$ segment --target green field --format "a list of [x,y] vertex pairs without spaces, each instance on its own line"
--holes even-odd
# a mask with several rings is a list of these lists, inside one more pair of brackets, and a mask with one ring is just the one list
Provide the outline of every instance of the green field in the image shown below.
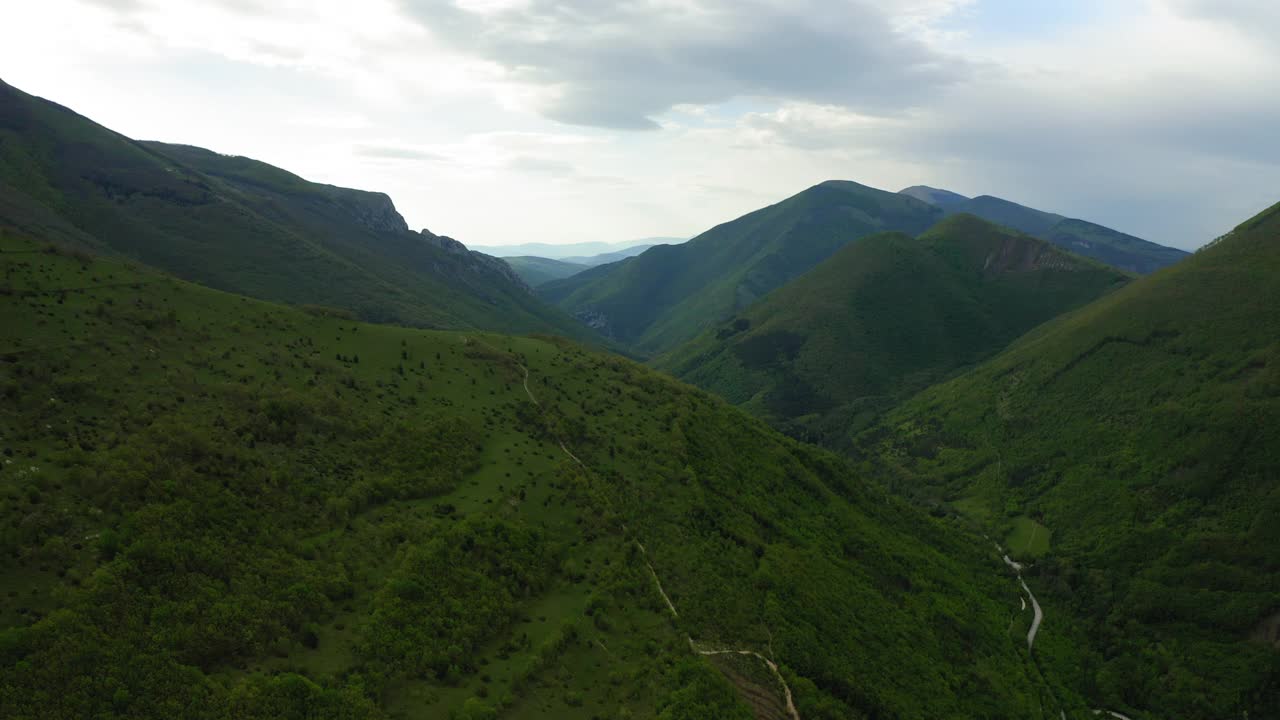
[[1038,558],[1049,551],[1052,531],[1029,517],[1022,516],[1013,519],[1012,528],[1005,539],[1004,544],[1014,558]]

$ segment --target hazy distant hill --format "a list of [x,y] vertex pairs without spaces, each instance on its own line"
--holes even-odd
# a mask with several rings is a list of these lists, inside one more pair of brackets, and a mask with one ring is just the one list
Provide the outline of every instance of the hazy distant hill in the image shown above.
[[587,269],[587,265],[560,260],[529,256],[519,256],[502,258],[523,281],[532,287],[537,287],[550,281],[565,278]]
[[636,247],[646,248],[658,244],[677,244],[683,242],[688,238],[666,237],[650,237],[618,242],[591,242],[562,244],[546,243],[527,243],[512,245],[475,245],[473,249],[497,257],[531,256],[582,263],[583,259],[611,253],[621,253]]
[[914,186],[900,191],[906,195],[934,204],[949,213],[967,213],[1033,235],[1078,254],[1093,258],[1118,268],[1140,274],[1147,274],[1180,261],[1189,254],[1184,251],[1163,246],[1092,223],[1034,209],[992,196],[982,196],[971,199],[953,192],[924,186]]
[[672,348],[725,319],[824,260],[841,247],[870,233],[895,230],[917,235],[942,217],[941,209],[900,194],[885,192],[843,180],[819,184],[779,203],[718,226],[681,245],[654,247],[636,257],[596,268],[539,287],[540,294],[608,336],[643,353],[659,353]]
[[963,214],[950,217],[917,238],[897,233],[878,234],[850,244],[814,268],[718,326],[656,361],[654,365],[718,394],[795,435],[847,449],[852,430],[901,398],[997,351],[1034,326],[1125,284],[1131,276],[1018,232]]

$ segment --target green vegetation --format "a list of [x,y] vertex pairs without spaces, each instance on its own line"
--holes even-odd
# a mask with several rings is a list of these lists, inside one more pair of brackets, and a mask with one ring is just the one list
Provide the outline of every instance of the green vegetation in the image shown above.
[[[1039,656],[1047,677],[1079,689],[1095,706],[1113,708],[1135,717],[1211,718],[1271,715],[1280,704],[1280,649],[1263,639],[1280,610],[1280,523],[1280,483],[1280,312],[1280,209],[1278,204],[1181,264],[1138,281],[1076,312],[1035,329],[998,357],[956,380],[923,391],[858,440],[865,470],[885,478],[894,488],[942,511],[953,501],[970,517],[982,505],[986,529],[998,534],[1007,519],[1027,515],[1053,530],[1052,549],[1026,572],[1049,615],[1043,636],[1071,640]],[[1026,537],[1032,555],[1026,522],[1011,542]]]
[[1184,251],[1159,245],[1094,223],[1045,212],[991,196],[968,198],[949,191],[915,185],[900,192],[906,195],[933,204],[950,214],[967,213],[1048,241],[1071,252],[1095,259],[1117,268],[1139,274],[1147,274],[1179,262],[1189,255]]
[[0,83],[0,221],[39,237],[135,259],[205,285],[268,300],[343,308],[366,320],[424,327],[521,332],[551,332],[590,342],[599,338],[568,316],[536,299],[504,262],[473,252],[445,237],[410,231],[386,195],[311,183],[285,171],[247,158],[227,156],[188,146],[133,142],[67,109]]
[[[1056,717],[1045,685],[1026,666],[1024,644],[1006,625],[1019,591],[994,555],[946,521],[920,513],[855,478],[844,460],[779,435],[732,407],[621,358],[585,351],[561,339],[418,330],[362,324],[329,310],[289,308],[197,287],[144,268],[0,235],[0,549],[0,703],[7,718],[441,718],[746,717],[745,699],[777,707],[778,686],[756,666],[695,655],[689,647],[745,649],[775,658],[804,718]],[[673,618],[655,579],[680,613]]]
[[1020,516],[1012,519],[1011,528],[1004,542],[1011,555],[1016,558],[1038,558],[1049,551],[1052,531],[1028,516]]
[[524,282],[535,288],[551,281],[569,277],[587,269],[587,265],[552,259],[530,256],[504,257],[506,262]]
[[949,218],[916,239],[897,233],[875,235],[849,245],[808,273],[776,291],[727,322],[655,361],[655,365],[738,404],[793,436],[848,450],[851,433],[872,423],[878,415],[912,393],[994,353],[1037,324],[1082,305],[1128,282],[1125,274],[1058,250],[1049,244],[964,214]]
[[844,245],[864,236],[883,231],[900,231],[915,235],[932,226],[941,215],[940,210],[907,196],[884,192],[849,182],[828,181],[781,202],[716,227],[681,245],[653,247],[635,258],[592,269],[539,287],[539,294],[629,348],[648,356],[667,351],[725,320],[774,289],[814,267]]

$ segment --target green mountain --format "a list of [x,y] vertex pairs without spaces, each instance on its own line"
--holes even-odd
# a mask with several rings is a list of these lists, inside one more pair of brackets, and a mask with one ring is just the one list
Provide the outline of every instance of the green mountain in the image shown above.
[[1045,683],[1027,663],[1022,626],[1009,625],[1019,587],[986,545],[860,481],[844,460],[785,438],[725,403],[619,357],[588,352],[563,339],[419,330],[356,321],[210,290],[140,267],[3,233],[0,242],[0,688],[6,718],[494,718],[789,718],[1056,717],[1084,707],[1072,692]]
[[1098,260],[1114,267],[1138,274],[1147,274],[1176,263],[1189,256],[1185,251],[1163,246],[1092,223],[1034,209],[992,196],[981,196],[973,199],[948,191],[922,186],[915,186],[901,190],[903,194],[935,205],[949,214],[967,213],[1048,241],[1071,252]]
[[537,300],[504,262],[470,251],[450,238],[411,232],[386,195],[312,183],[264,163],[187,146],[134,142],[60,106],[0,83],[0,222],[46,237],[138,260],[202,284],[265,299],[296,304],[321,304],[347,310],[366,320],[439,328],[479,328],[508,332],[552,332],[590,341],[590,333],[564,314]]
[[900,399],[1000,350],[1032,327],[1095,299],[1129,281],[1128,275],[1058,249],[1050,244],[967,215],[953,215],[916,239],[898,232],[875,235],[852,244],[726,322],[654,362],[655,366],[728,399],[793,435],[846,448],[851,428],[863,426]]
[[1280,701],[1280,474],[1280,209],[1278,204],[1180,264],[1132,284],[1084,308],[1034,330],[996,358],[959,378],[924,391],[858,440],[865,467],[919,500],[969,517],[1021,558],[1035,559],[1027,579],[1045,604],[1048,645],[1036,651],[1049,678],[1082,690],[1099,704],[1136,717],[1222,718],[1274,716]]
[[530,256],[505,257],[504,260],[523,281],[532,287],[537,287],[551,281],[566,278],[587,269],[587,265],[546,258]]
[[645,355],[667,351],[726,319],[774,289],[805,272],[854,239],[882,231],[922,232],[942,216],[940,210],[918,200],[844,181],[829,181],[811,188],[781,202],[716,227],[683,244],[654,247],[634,258],[596,268],[538,288],[539,294],[615,340]]

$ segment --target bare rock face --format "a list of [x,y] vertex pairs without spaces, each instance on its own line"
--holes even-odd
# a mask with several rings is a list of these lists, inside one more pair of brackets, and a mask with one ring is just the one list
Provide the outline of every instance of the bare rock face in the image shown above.
[[608,337],[612,337],[608,315],[592,309],[587,309],[574,313],[574,317],[588,326]]
[[983,270],[990,276],[1010,272],[1026,272],[1039,269],[1052,269],[1070,271],[1083,269],[1080,264],[1049,245],[1022,238],[1011,237],[1004,240],[1001,247],[987,257]]
[[385,193],[354,190],[334,187],[329,194],[330,199],[352,218],[356,224],[378,232],[408,232],[408,225],[395,207],[390,197]]

